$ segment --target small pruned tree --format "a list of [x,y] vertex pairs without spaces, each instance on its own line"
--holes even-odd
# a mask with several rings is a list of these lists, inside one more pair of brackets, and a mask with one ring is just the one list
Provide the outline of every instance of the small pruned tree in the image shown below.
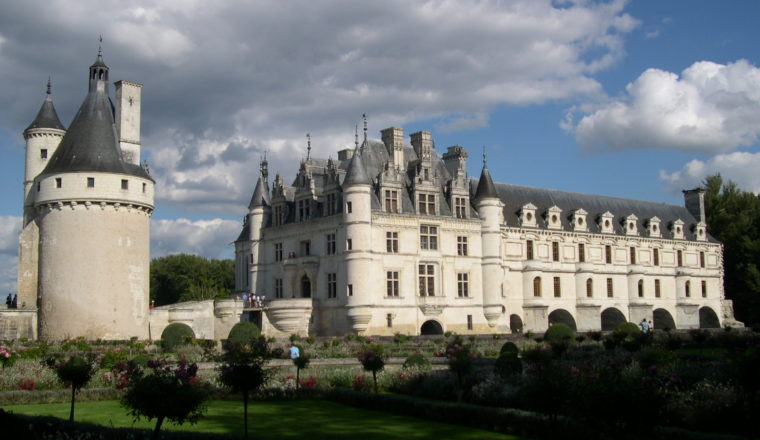
[[462,338],[458,336],[448,345],[446,351],[446,356],[449,368],[457,377],[458,388],[457,397],[458,402],[461,402],[464,389],[464,378],[471,373],[474,367],[473,360],[473,354],[470,346],[464,344]]
[[54,370],[60,381],[71,387],[72,391],[69,420],[74,421],[75,401],[76,393],[82,388],[87,385],[95,372],[92,362],[78,355],[73,355],[66,358],[49,358],[44,361],[46,365]]
[[270,375],[270,371],[264,369],[264,364],[270,356],[269,346],[265,338],[260,337],[251,344],[242,345],[230,342],[226,345],[221,364],[218,366],[220,382],[235,392],[239,392],[243,394],[244,414],[244,438],[248,438],[248,407],[249,397],[266,383]]
[[305,354],[303,350],[301,350],[299,357],[294,358],[292,359],[293,363],[296,368],[296,390],[298,391],[300,387],[300,371],[307,368],[310,362],[310,358]]
[[195,423],[205,410],[205,403],[209,395],[207,388],[197,381],[198,368],[196,364],[181,360],[175,365],[169,365],[164,361],[150,360],[148,364],[148,372],[140,371],[135,374],[135,378],[129,385],[121,401],[122,405],[129,409],[129,413],[137,420],[145,416],[148,420],[156,419],[156,424],[151,439],[158,440],[161,427],[165,418],[181,425],[185,422]]
[[378,393],[377,377],[377,373],[383,370],[385,365],[386,355],[382,346],[380,345],[370,345],[364,347],[358,354],[357,358],[361,363],[365,371],[371,371],[373,378],[374,392]]

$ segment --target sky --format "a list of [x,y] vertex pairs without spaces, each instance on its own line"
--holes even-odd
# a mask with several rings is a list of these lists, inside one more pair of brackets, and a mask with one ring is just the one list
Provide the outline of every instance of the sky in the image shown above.
[[34,118],[45,97],[45,83],[51,77],[53,100],[63,124],[68,126],[86,94],[88,68],[96,58],[100,37],[111,80],[128,80],[142,83],[142,152],[156,181],[156,206],[151,225],[152,257],[182,252],[229,259],[256,180],[260,159],[266,150],[272,176],[278,171],[290,182],[306,152],[306,133],[311,133],[313,157],[337,157],[337,151],[353,144],[355,127],[367,113],[370,138],[389,126],[403,126],[406,135],[421,130],[431,131],[438,153],[455,144],[469,150],[468,173],[479,177],[484,149],[495,181],[682,205],[682,189],[697,187],[706,176],[718,172],[747,191],[760,192],[760,57],[758,50],[760,3],[754,0],[586,1],[515,0],[367,1],[342,0],[180,1],[25,0],[0,2],[0,172],[0,280],[0,292],[15,292],[18,233],[21,225],[24,154],[23,130]]

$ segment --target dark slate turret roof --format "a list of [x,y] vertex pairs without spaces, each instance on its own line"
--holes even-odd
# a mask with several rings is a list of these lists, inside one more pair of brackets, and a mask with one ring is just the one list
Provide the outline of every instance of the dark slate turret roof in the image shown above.
[[355,152],[348,167],[343,183],[344,186],[353,185],[371,185],[371,181],[363,164],[362,155],[363,146],[359,151]]
[[51,97],[50,90],[48,84],[48,90],[44,101],[35,119],[25,130],[26,131],[31,129],[44,128],[49,128],[63,130],[65,129],[58,116]]
[[482,171],[475,194],[475,199],[490,198],[498,198],[499,194],[495,187],[489,171],[486,165],[484,164]]
[[269,193],[269,189],[267,184],[262,177],[259,177],[256,184],[251,200],[249,204],[249,209],[256,207],[263,206],[270,206],[271,204]]

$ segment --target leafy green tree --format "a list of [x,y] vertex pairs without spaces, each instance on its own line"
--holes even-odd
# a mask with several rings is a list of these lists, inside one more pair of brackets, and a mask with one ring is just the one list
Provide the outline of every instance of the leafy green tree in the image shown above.
[[300,371],[307,368],[310,362],[310,358],[305,354],[303,350],[300,350],[300,354],[299,357],[293,359],[293,363],[296,368],[296,390],[298,391],[300,387]]
[[173,304],[180,301],[203,300],[218,298],[227,298],[230,291],[234,290],[234,260],[226,260],[207,259],[196,255],[178,254],[152,259],[150,267],[150,295],[157,305]]
[[385,365],[386,355],[382,345],[371,345],[364,348],[359,352],[357,358],[361,363],[365,371],[371,371],[373,376],[374,392],[378,393],[377,377],[377,373],[383,370]]
[[754,193],[741,190],[733,181],[724,182],[720,175],[716,174],[706,178],[703,184],[706,191],[705,202],[708,232],[724,244],[725,287],[726,297],[733,300],[736,318],[748,325],[760,324],[760,200]]
[[50,358],[44,361],[46,365],[54,370],[59,380],[72,388],[70,411],[69,421],[73,421],[74,417],[75,399],[76,393],[90,381],[95,371],[93,363],[79,356],[74,355],[65,360],[53,358]]

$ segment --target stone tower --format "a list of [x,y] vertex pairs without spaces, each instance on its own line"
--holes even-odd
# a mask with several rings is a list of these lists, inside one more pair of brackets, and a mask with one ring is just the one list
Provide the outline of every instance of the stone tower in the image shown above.
[[489,326],[494,327],[502,314],[502,307],[500,303],[502,287],[503,274],[501,264],[501,231],[500,226],[503,222],[503,206],[484,159],[483,167],[475,195],[475,205],[483,221],[481,228],[482,244],[483,298],[483,311]]
[[[153,206],[154,182],[145,168],[139,165],[140,84],[124,81],[116,82],[116,107],[109,97],[109,69],[99,52],[96,61],[89,69],[89,91],[68,130],[64,132],[48,97],[36,120],[24,133],[27,143],[25,190],[25,227],[22,231],[19,286],[29,284],[30,290],[36,291],[39,324],[37,336],[45,341],[81,336],[90,339],[148,338],[149,221]],[[24,239],[27,229],[34,242],[28,247],[29,257],[23,257]],[[40,161],[46,149],[48,159]],[[28,283],[23,274],[30,274]],[[40,140],[39,132],[47,136]]]

